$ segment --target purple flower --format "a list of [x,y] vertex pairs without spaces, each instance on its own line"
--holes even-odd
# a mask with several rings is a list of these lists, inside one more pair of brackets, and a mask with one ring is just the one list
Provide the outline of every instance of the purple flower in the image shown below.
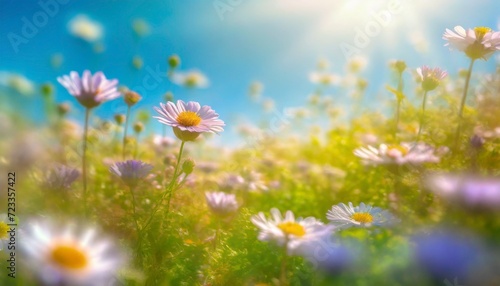
[[65,75],[57,78],[58,82],[66,88],[71,95],[75,97],[83,106],[90,109],[95,107],[106,101],[114,99],[120,96],[120,94],[117,89],[118,82],[116,79],[108,80],[102,72],[96,72],[93,76],[89,70],[84,70],[81,79],[77,72],[71,71],[69,76]]
[[417,263],[432,276],[440,280],[446,278],[450,279],[454,277],[459,277],[461,281],[473,272],[475,266],[483,254],[482,248],[478,241],[472,237],[467,236],[460,232],[454,231],[435,231],[428,234],[421,234],[414,237],[413,239],[415,243],[414,257]]
[[152,165],[143,162],[138,160],[128,160],[124,162],[118,162],[111,166],[109,170],[113,174],[121,178],[124,183],[130,187],[135,187],[138,183],[138,182],[144,178],[149,174],[153,167]]
[[434,174],[427,177],[425,182],[427,187],[436,194],[448,199],[461,202],[470,207],[479,207],[498,208],[500,205],[500,178],[496,177],[489,177],[465,174]]
[[47,177],[45,184],[47,189],[51,189],[57,191],[67,191],[70,187],[73,182],[79,177],[80,173],[77,169],[72,168],[62,165],[54,167]]
[[208,106],[201,107],[199,103],[191,101],[186,103],[182,100],[178,100],[176,105],[172,102],[167,102],[167,104],[160,103],[160,108],[154,107],[160,116],[155,116],[154,118],[158,119],[160,123],[168,125],[172,127],[176,136],[183,141],[192,141],[197,138],[200,133],[218,133],[223,131],[224,122],[218,118],[218,114]]

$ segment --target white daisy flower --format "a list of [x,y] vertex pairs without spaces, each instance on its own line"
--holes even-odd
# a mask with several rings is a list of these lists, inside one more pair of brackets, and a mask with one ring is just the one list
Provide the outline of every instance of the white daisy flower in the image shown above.
[[352,203],[349,201],[348,206],[342,203],[333,206],[327,213],[327,219],[331,221],[329,222],[339,228],[348,228],[352,226],[362,227],[381,226],[386,226],[391,225],[398,221],[389,211],[376,207],[362,203],[358,206],[354,207]]
[[27,230],[22,234],[21,247],[25,255],[25,260],[41,281],[48,285],[105,285],[113,277],[123,261],[123,256],[118,253],[114,246],[116,243],[106,239],[96,238],[96,229],[88,229],[81,232],[77,235],[73,230],[73,226],[69,225],[63,229],[58,229],[52,224],[46,221],[44,222],[33,222]]
[[89,42],[94,42],[102,38],[103,34],[103,30],[102,25],[98,22],[92,20],[85,15],[79,14],[74,17],[69,23],[68,26],[70,33],[74,36],[82,39]]
[[206,192],[205,195],[207,203],[212,212],[217,215],[224,216],[235,212],[238,208],[238,204],[236,198],[234,194],[227,194],[223,192]]
[[313,217],[308,217],[304,219],[300,218],[295,219],[293,212],[287,211],[284,218],[282,216],[279,210],[274,207],[271,211],[272,217],[268,220],[262,212],[261,212],[251,218],[252,223],[257,226],[260,230],[258,237],[259,240],[273,242],[280,246],[286,247],[289,254],[291,254],[305,242],[318,239],[325,235],[330,235],[334,228],[332,225],[325,225],[321,222]]
[[372,146],[358,148],[354,151],[354,155],[361,158],[365,164],[370,165],[397,164],[396,165],[412,164],[435,163],[439,162],[440,158],[435,154],[435,150],[433,147],[423,143],[403,143],[400,145],[392,145],[380,144],[379,149]]
[[436,194],[447,199],[454,200],[461,202],[468,206],[474,207],[478,206],[494,208],[498,208],[500,205],[500,178],[496,177],[489,177],[470,174],[432,174],[427,177],[425,182],[427,187]]
[[445,40],[449,42],[444,45],[449,47],[464,52],[468,57],[474,60],[481,58],[486,60],[496,51],[500,50],[500,32],[494,31],[487,27],[477,27],[473,29],[469,29],[465,30],[462,26],[456,26],[453,31],[447,29],[443,36],[444,41]]
[[197,70],[191,70],[193,71],[183,72],[178,72],[173,74],[172,79],[172,80],[175,84],[182,85],[189,88],[204,88],[208,86],[209,84],[209,80],[204,74]]

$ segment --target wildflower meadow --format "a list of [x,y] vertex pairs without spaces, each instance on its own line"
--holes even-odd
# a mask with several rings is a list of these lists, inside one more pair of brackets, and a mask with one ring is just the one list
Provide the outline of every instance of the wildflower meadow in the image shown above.
[[[2,1],[4,20],[2,49],[0,79],[0,285],[204,285],[290,286],[295,285],[444,285],[448,286],[500,285],[500,28],[499,15],[467,19],[448,12],[445,21],[434,14],[432,30],[405,48],[408,30],[386,41],[383,37],[425,6],[392,0],[369,8],[354,1],[310,1],[275,0],[270,3],[243,1],[214,1],[206,4],[165,1],[77,1],[43,0],[19,11],[14,1]],[[349,36],[325,38],[314,44],[312,33],[291,45],[280,40],[293,35],[295,19],[308,26],[307,14],[320,15],[322,11],[337,11],[343,22],[364,11],[374,19],[351,28],[324,21],[312,31],[326,31],[327,27],[348,31]],[[498,2],[487,1],[480,9],[499,12]],[[273,65],[256,54],[261,49],[272,53]],[[316,50],[322,41],[332,42],[336,49]],[[231,38],[230,46],[219,45],[224,37]]]

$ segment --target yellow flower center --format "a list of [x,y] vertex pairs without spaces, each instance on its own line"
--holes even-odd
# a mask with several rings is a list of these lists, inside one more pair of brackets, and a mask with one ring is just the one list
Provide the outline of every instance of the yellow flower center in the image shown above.
[[395,150],[399,151],[402,155],[406,155],[408,153],[408,149],[400,145],[392,145],[388,146],[388,151]]
[[201,117],[196,113],[192,111],[184,111],[180,113],[176,119],[177,122],[183,126],[189,127],[191,126],[195,126],[199,125],[201,121]]
[[360,223],[367,224],[373,222],[373,216],[369,213],[356,213],[351,216],[351,218],[354,220]]
[[198,75],[194,74],[190,74],[186,76],[184,84],[189,87],[196,87],[199,83],[200,79]]
[[8,236],[8,232],[10,228],[9,227],[5,222],[0,222],[0,239],[6,239]]
[[54,248],[51,253],[51,260],[59,266],[67,269],[76,270],[85,268],[88,264],[88,258],[86,254],[79,249],[74,246],[68,245],[59,245]]
[[306,232],[304,227],[301,225],[295,222],[285,222],[278,224],[278,228],[288,235],[294,235],[298,237],[300,237],[304,236]]
[[477,39],[482,39],[486,33],[490,32],[491,30],[490,28],[486,27],[478,27],[474,28],[474,31]]

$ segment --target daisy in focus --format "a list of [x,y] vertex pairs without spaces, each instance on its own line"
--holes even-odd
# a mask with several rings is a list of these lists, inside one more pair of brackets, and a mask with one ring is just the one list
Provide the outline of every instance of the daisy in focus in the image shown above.
[[459,174],[434,174],[427,177],[425,182],[427,187],[436,194],[447,199],[458,201],[470,207],[477,207],[498,208],[500,205],[500,178],[496,177],[488,177],[475,175]]
[[120,96],[117,88],[118,80],[114,79],[108,80],[102,72],[96,72],[93,76],[89,70],[85,70],[81,77],[74,71],[70,72],[70,76],[66,75],[57,78],[58,82],[66,88],[70,94],[76,98],[83,106],[90,109],[95,107],[106,101],[114,99]]
[[172,127],[175,135],[182,141],[193,141],[202,133],[217,133],[222,132],[225,125],[223,121],[218,118],[218,114],[208,106],[201,107],[199,103],[191,101],[186,103],[182,100],[178,100],[176,105],[172,102],[167,102],[167,104],[160,103],[160,107],[154,107],[155,111],[160,115],[155,117],[160,123],[168,125]]
[[399,221],[389,211],[376,207],[362,203],[358,206],[354,207],[350,201],[347,206],[342,203],[333,206],[327,213],[327,218],[330,222],[330,223],[339,228],[348,228],[352,226],[360,227],[383,226],[389,226]]
[[295,219],[293,212],[289,211],[286,212],[284,218],[278,209],[274,208],[271,211],[271,218],[267,219],[263,213],[261,212],[251,218],[252,223],[260,229],[258,237],[259,240],[273,242],[280,246],[286,247],[288,254],[294,253],[303,243],[318,239],[326,235],[330,235],[334,228],[332,225],[325,225],[321,222],[313,217],[308,217],[304,219],[300,218]]
[[183,73],[179,73],[181,72],[175,73],[172,77],[172,81],[177,84],[180,85],[190,88],[204,88],[208,86],[209,84],[209,80],[204,74],[197,70],[193,70]]
[[500,32],[494,31],[487,27],[476,27],[473,29],[467,29],[467,30],[460,26],[455,26],[453,32],[447,28],[442,38],[449,42],[444,45],[451,47],[449,48],[464,52],[469,58],[473,60],[481,58],[486,60],[496,51],[500,50]]
[[223,192],[206,192],[205,195],[206,201],[208,206],[213,213],[220,216],[226,216],[235,212],[238,208],[238,204],[236,198],[234,194],[227,194]]
[[435,154],[435,150],[433,147],[423,143],[403,143],[399,145],[394,145],[380,144],[379,149],[372,146],[357,148],[353,154],[362,159],[363,163],[367,165],[377,165],[394,164],[398,165],[411,164],[436,163],[441,159]]
[[48,222],[33,222],[26,230],[21,241],[21,248],[25,257],[24,261],[28,263],[30,268],[45,285],[107,285],[110,279],[114,277],[122,263],[123,257],[114,246],[116,242],[101,238],[96,238],[96,229],[87,229],[77,234],[70,225],[63,229],[58,229]]

